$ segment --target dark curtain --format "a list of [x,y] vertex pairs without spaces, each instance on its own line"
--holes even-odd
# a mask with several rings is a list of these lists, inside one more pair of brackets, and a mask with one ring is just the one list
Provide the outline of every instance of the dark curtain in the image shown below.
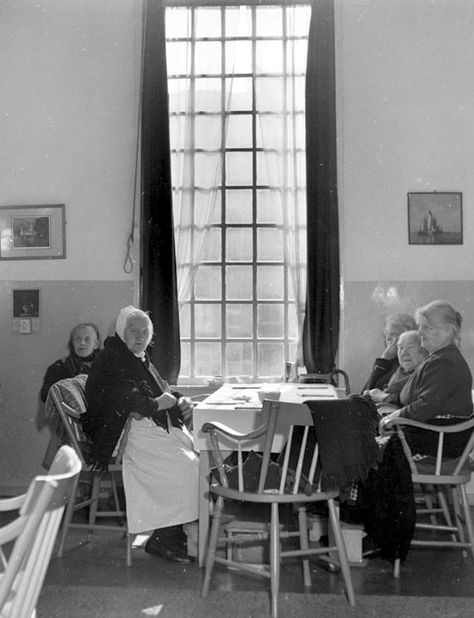
[[340,309],[339,300],[340,281],[336,149],[335,65],[334,28],[334,0],[313,0],[309,34],[306,85],[306,147],[307,169],[307,239],[308,255],[306,311],[303,334],[303,351],[305,367],[308,373],[328,373],[334,368],[338,345]]
[[145,4],[144,31],[144,48],[142,90],[141,163],[142,169],[142,201],[141,236],[142,242],[141,269],[141,308],[150,312],[156,333],[151,351],[152,360],[162,376],[171,383],[176,383],[180,368],[180,341],[172,201],[168,102],[165,27],[165,9],[161,0],[147,0]]

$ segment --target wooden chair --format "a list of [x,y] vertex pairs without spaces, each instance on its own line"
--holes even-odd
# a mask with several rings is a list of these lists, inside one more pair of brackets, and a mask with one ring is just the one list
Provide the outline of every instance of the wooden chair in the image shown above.
[[339,376],[343,377],[345,391],[345,395],[348,396],[351,394],[350,380],[348,374],[343,370],[337,368],[328,373],[303,374],[300,378],[300,381],[307,382],[323,383],[332,384],[338,387],[339,383]]
[[14,518],[0,529],[0,545],[15,543],[7,560],[5,551],[2,555],[4,571],[0,574],[0,618],[33,618],[37,615],[35,608],[39,597],[65,507],[73,491],[81,469],[81,462],[72,448],[64,445],[58,452],[47,475],[35,477],[26,494],[13,498],[0,500],[0,511],[19,511]]
[[[278,597],[280,581],[280,564],[283,558],[300,556],[303,560],[304,587],[311,587],[309,555],[319,556],[340,567],[344,578],[349,605],[354,606],[355,601],[347,555],[335,501],[339,491],[322,492],[313,484],[318,458],[317,446],[312,454],[307,477],[307,482],[303,483],[303,461],[309,430],[313,431],[313,421],[307,405],[264,400],[262,412],[262,425],[251,433],[242,435],[218,423],[206,423],[202,428],[202,432],[209,432],[220,482],[210,485],[210,492],[216,499],[213,511],[213,518],[207,551],[204,580],[202,590],[202,597],[208,596],[213,566],[217,563],[236,569],[262,575],[271,580],[271,614],[273,618],[278,617]],[[225,500],[237,503],[250,503],[263,506],[269,505],[271,516],[263,532],[261,526],[257,526],[255,535],[245,534],[247,544],[252,538],[260,544],[264,538],[269,544],[269,563],[260,565],[237,561],[229,551],[225,558],[216,553],[218,544],[230,545],[237,540],[239,535],[221,535],[221,527]],[[335,546],[310,547],[306,511],[307,505],[318,502],[327,502],[330,521],[334,534]],[[258,485],[255,489],[246,488],[245,469],[242,453],[243,445],[263,437],[264,447]],[[275,436],[283,433],[286,439],[283,462],[280,467],[281,475],[278,487],[266,488],[270,470],[276,470],[270,463],[272,446]],[[230,447],[237,450],[238,468],[238,488],[229,486],[229,478],[223,458],[223,450],[228,451]],[[298,512],[298,531],[282,530],[279,509],[283,504],[292,507]],[[299,539],[298,547],[283,548],[281,540],[294,538]],[[289,462],[294,460],[292,445],[297,442],[298,455],[296,467],[291,469]],[[298,426],[303,426],[302,433],[293,431]],[[293,439],[298,433],[298,440]]]
[[[440,426],[423,423],[399,417],[393,421],[400,439],[411,470],[413,483],[421,489],[424,499],[421,508],[417,508],[417,517],[416,530],[431,533],[428,538],[414,538],[410,545],[441,548],[446,547],[461,549],[465,555],[468,549],[474,560],[474,530],[467,498],[466,487],[471,478],[471,469],[467,462],[469,455],[474,448],[474,418],[458,424]],[[412,427],[427,432],[427,436],[434,435],[437,443],[436,455],[420,459],[413,455],[404,432],[403,427]],[[472,433],[460,457],[456,458],[445,457],[447,437],[466,431]],[[400,574],[400,560],[394,562],[393,576],[398,578]],[[430,516],[430,522],[422,521],[423,516]],[[440,540],[440,535],[448,535],[448,539]],[[433,490],[436,498],[432,499]],[[442,515],[442,522],[438,519]]]
[[[133,536],[128,533],[126,521],[126,511],[121,507],[118,491],[117,480],[121,477],[122,469],[121,460],[130,423],[129,419],[113,459],[109,465],[106,471],[92,469],[88,462],[86,451],[89,445],[89,441],[82,429],[79,419],[81,413],[85,412],[85,408],[81,411],[80,405],[85,405],[80,401],[73,407],[65,401],[64,393],[67,392],[67,378],[51,386],[48,396],[52,398],[70,444],[76,452],[82,463],[82,470],[77,485],[77,491],[67,506],[60,538],[58,553],[59,558],[63,555],[66,538],[68,533],[71,528],[88,530],[88,541],[92,540],[94,531],[113,530],[119,530],[126,538],[126,565],[131,567],[132,559],[132,546]],[[88,522],[81,522],[73,521],[74,513],[88,509]],[[108,508],[101,508],[101,500],[104,493],[108,496],[110,504]],[[101,523],[107,521],[112,523]]]

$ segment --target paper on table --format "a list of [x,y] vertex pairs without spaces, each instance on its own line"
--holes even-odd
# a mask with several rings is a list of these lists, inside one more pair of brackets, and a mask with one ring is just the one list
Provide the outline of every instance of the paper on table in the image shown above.
[[311,393],[299,394],[298,392],[298,396],[304,398],[302,397],[311,398],[322,398],[326,399],[331,398],[336,398],[336,394],[332,393],[324,395],[315,393]]
[[296,386],[297,390],[304,389],[308,389],[306,390],[313,389],[328,389],[328,386],[331,386],[327,384],[320,385],[310,384],[309,385],[303,386]]

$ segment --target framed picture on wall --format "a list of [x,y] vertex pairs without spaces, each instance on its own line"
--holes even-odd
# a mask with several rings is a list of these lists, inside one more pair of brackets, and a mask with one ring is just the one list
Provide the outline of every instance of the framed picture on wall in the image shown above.
[[40,319],[40,310],[39,289],[15,289],[13,292],[13,330],[17,331],[21,334],[30,334],[35,331],[39,331]]
[[52,205],[18,206],[0,206],[0,259],[8,260],[23,259],[62,259],[66,258],[65,235],[65,207],[62,203]]
[[13,318],[26,318],[39,317],[39,290],[13,290]]
[[462,193],[458,192],[408,192],[408,228],[409,244],[426,245],[454,245],[463,244],[462,207]]

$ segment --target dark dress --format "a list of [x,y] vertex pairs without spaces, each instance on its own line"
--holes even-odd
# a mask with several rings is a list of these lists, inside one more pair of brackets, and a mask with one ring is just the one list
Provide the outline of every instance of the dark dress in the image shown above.
[[399,362],[397,356],[393,359],[376,358],[370,375],[361,392],[376,388],[383,390],[386,388],[392,376],[399,367]]
[[[192,437],[187,438],[181,411],[177,405],[167,410],[159,410],[156,398],[165,392],[170,392],[167,382],[160,376],[146,354],[144,358],[135,356],[121,339],[116,335],[106,339],[103,350],[98,356],[89,374],[86,385],[87,410],[81,417],[81,422],[92,443],[92,463],[96,469],[106,469],[127,420],[134,412],[141,417],[132,418],[124,449],[122,464],[128,526],[130,532],[137,533],[157,528],[146,544],[146,551],[186,561],[186,537],[181,524],[196,520],[198,511],[198,478],[199,462],[197,454],[192,450]],[[180,393],[172,392],[177,399]]]
[[[418,367],[402,389],[399,396],[400,416],[425,423],[438,425],[453,424],[467,420],[473,414],[472,389],[472,374],[458,347],[452,344],[433,353]],[[412,452],[427,455],[436,455],[437,435],[433,433],[406,427],[404,431]],[[445,435],[445,457],[459,457],[470,435],[469,431]]]
[[[116,335],[106,339],[103,350],[97,357],[86,384],[87,412],[80,418],[84,429],[93,442],[93,461],[98,468],[106,468],[130,413],[135,412],[145,417],[149,417],[160,427],[167,429],[167,414],[175,427],[182,427],[181,412],[177,406],[167,410],[158,410],[158,403],[154,400],[169,388],[166,381],[161,378],[147,356],[142,360],[131,353],[121,339]],[[180,393],[173,393],[178,399]]]
[[[383,451],[383,458],[378,470],[371,471],[368,480],[360,484],[357,499],[360,519],[364,524],[365,530],[385,557],[393,561],[397,558],[404,560],[409,549],[414,530],[416,513],[411,478],[411,472],[397,434],[391,436]],[[465,421],[472,413],[472,374],[457,345],[449,345],[431,354],[426,361],[417,367],[402,389],[399,396],[400,416],[430,424],[452,424]],[[436,454],[438,436],[434,433],[405,426],[404,433],[412,453],[428,456]],[[459,457],[471,434],[470,431],[445,435],[445,455],[449,457]]]

